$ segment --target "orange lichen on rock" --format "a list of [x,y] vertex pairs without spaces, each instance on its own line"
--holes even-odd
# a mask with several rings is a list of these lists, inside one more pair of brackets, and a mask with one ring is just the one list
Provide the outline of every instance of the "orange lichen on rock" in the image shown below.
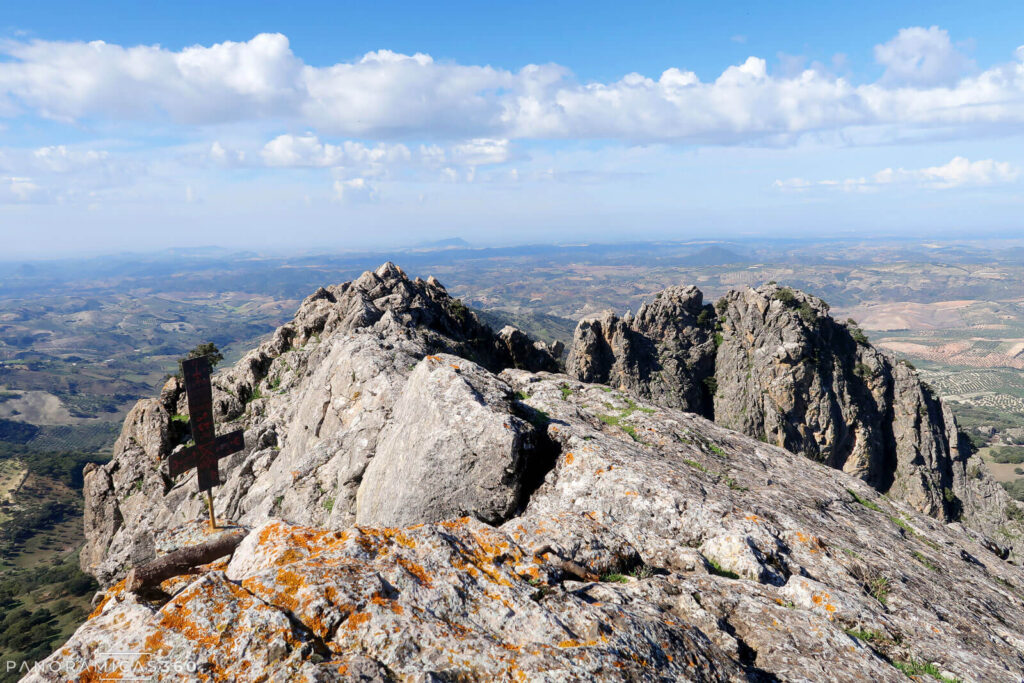
[[369,612],[357,612],[350,615],[344,624],[344,628],[350,631],[353,631],[363,624],[367,623],[372,618]]
[[412,575],[423,585],[429,588],[433,585],[431,578],[424,569],[423,567],[403,557],[396,557],[395,560],[400,566]]
[[112,586],[105,591],[100,602],[89,616],[87,619],[91,619],[101,614],[104,608],[110,599],[116,595],[124,593],[127,579],[123,579]]
[[371,599],[372,604],[389,609],[396,614],[402,614],[404,610],[402,606],[397,601],[383,597],[376,593]]
[[164,641],[164,633],[161,631],[155,631],[145,638],[143,647],[146,652],[161,655],[165,655],[172,650],[172,646],[168,644]]

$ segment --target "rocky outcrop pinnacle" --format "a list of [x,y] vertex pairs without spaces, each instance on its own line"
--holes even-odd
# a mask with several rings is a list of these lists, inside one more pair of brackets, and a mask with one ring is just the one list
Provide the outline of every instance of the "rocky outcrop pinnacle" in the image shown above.
[[937,518],[949,520],[960,518],[959,495],[966,493],[966,454],[960,451],[955,420],[911,369],[870,346],[857,330],[828,316],[828,307],[818,298],[769,284],[758,289],[729,292],[721,303],[722,341],[716,359],[715,419],[724,426],[739,430],[847,472]]
[[700,291],[693,287],[674,287],[659,294],[633,318],[620,319],[610,312],[579,322],[566,371],[580,380],[609,382],[663,405],[696,412],[726,426],[844,471],[940,520],[962,520],[993,536],[1007,523],[1016,524],[1017,505],[991,480],[979,458],[972,458],[962,441],[952,414],[910,368],[871,346],[856,326],[832,319],[823,300],[773,284],[728,293],[713,308],[703,305]]
[[709,416],[712,409],[713,394],[707,380],[714,375],[714,309],[703,303],[703,294],[694,286],[671,288],[658,294],[653,302],[643,304],[636,315],[622,318],[609,311],[582,320],[578,325],[566,365],[566,372],[582,381],[605,383],[629,390],[660,405]]
[[[139,674],[161,680],[213,680],[382,681],[641,681],[906,680],[904,670],[965,681],[1024,680],[1024,571],[977,521],[987,519],[1011,539],[1021,532],[1012,519],[985,518],[1007,499],[983,474],[951,475],[963,522],[948,520],[913,496],[946,480],[923,471],[928,454],[955,447],[952,420],[910,373],[860,344],[850,329],[827,319],[821,302],[768,289],[736,294],[712,313],[694,289],[673,290],[633,316],[584,327],[569,366],[594,373],[587,382],[549,371],[557,353],[508,328],[495,335],[447,296],[436,281],[413,281],[389,264],[350,283],[320,290],[270,340],[213,378],[218,430],[245,429],[246,449],[223,460],[214,504],[229,533],[248,533],[235,553],[143,592],[128,592],[122,579],[127,568],[210,538],[194,474],[169,478],[165,459],[188,438],[183,389],[172,380],[158,398],[141,401],[127,418],[112,462],[86,474],[87,543],[82,562],[105,586],[91,618],[26,680],[96,680],[117,663],[109,653],[146,653]],[[888,434],[855,424],[867,419],[868,400],[882,417],[909,410],[905,425],[892,416],[892,438],[914,440],[915,459],[894,447],[890,496],[878,493],[872,467],[846,467],[874,451],[841,448],[843,434],[881,440]],[[752,382],[734,417],[714,379],[720,374],[730,382]],[[694,414],[699,409],[733,420],[750,436]],[[920,477],[921,487],[896,488],[909,471]],[[859,374],[856,362],[879,368],[877,375]],[[686,368],[710,372],[694,382]],[[818,391],[836,403],[811,403]],[[798,415],[812,426],[792,431]],[[846,334],[858,348],[837,346]],[[741,422],[756,407],[760,421]]]

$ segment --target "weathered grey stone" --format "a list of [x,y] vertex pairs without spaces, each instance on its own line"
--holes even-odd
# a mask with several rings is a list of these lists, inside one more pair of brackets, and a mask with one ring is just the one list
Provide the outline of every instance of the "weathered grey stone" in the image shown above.
[[497,377],[469,361],[450,355],[434,355],[423,358],[409,377],[365,473],[356,500],[356,522],[363,525],[398,526],[470,516],[496,525],[510,517],[519,505],[529,457],[535,452],[533,426],[513,414],[511,389]]
[[[111,587],[102,608],[49,662],[78,671],[101,663],[101,652],[159,641],[195,658],[203,671],[228,676],[332,680],[362,671],[373,680],[514,680],[518,675],[530,680],[906,680],[893,663],[928,662],[964,681],[1024,680],[1024,571],[987,550],[981,537],[961,524],[945,524],[899,501],[883,498],[856,477],[715,425],[695,415],[651,406],[634,395],[553,375],[507,370],[500,376],[522,397],[521,406],[547,418],[546,434],[562,451],[521,515],[495,528],[467,518],[396,528],[359,526],[332,531],[267,520],[249,534],[226,567],[220,563],[163,586],[174,600],[147,605]],[[578,582],[535,554],[543,548],[614,581]],[[210,638],[229,616],[239,625]],[[172,534],[178,544],[197,528],[187,527]],[[483,403],[505,416],[508,408],[496,400]],[[428,376],[440,370],[425,365],[416,370]],[[243,674],[239,656],[252,662]]]
[[670,288],[642,307],[636,317],[619,318],[610,312],[579,322],[566,371],[582,381],[605,383],[631,391],[660,405],[695,412],[726,426],[847,472],[941,520],[961,520],[990,537],[1009,527],[1011,536],[1021,537],[1018,507],[989,476],[981,460],[971,458],[951,413],[918,378],[915,371],[858,339],[859,331],[830,318],[827,305],[816,297],[773,284],[729,292],[711,311],[695,287]]
[[[246,449],[221,461],[222,485],[214,489],[217,514],[250,525],[274,516],[304,524],[343,528],[356,521],[355,501],[365,473],[412,369],[426,356],[440,352],[460,354],[479,382],[501,384],[482,368],[556,369],[556,350],[534,343],[510,327],[495,335],[435,280],[411,280],[390,262],[348,283],[318,290],[303,302],[294,318],[232,367],[213,375],[213,402],[220,432],[244,428]],[[173,527],[205,515],[205,500],[196,489],[194,472],[172,481],[166,472],[166,457],[188,439],[187,424],[170,418],[189,412],[182,382],[172,379],[163,387],[160,400],[144,399],[130,412],[110,463],[90,476],[85,549],[81,557],[82,567],[106,586],[123,576],[141,544]],[[478,478],[481,518],[502,520],[516,504],[496,501],[518,495],[522,453],[508,453],[514,468],[491,483]],[[447,453],[451,458],[474,462],[472,443],[464,442],[465,454]],[[489,458],[477,458],[476,477],[492,466]],[[418,411],[414,405],[403,409],[411,421]],[[409,520],[413,510],[392,509]],[[420,424],[420,435],[430,433],[430,424]],[[433,397],[422,395],[426,406]]]
[[673,407],[708,416],[712,408],[712,393],[706,380],[714,375],[714,336],[715,315],[711,305],[703,305],[703,295],[695,286],[670,288],[662,292],[651,302],[643,304],[635,317],[620,318],[610,311],[584,319],[578,324],[566,366],[566,373],[582,381],[603,383],[628,390],[666,407]]
[[558,361],[564,349],[564,345],[557,341],[549,348],[544,342],[531,340],[525,333],[512,326],[506,326],[498,332],[496,340],[497,345],[505,359],[505,365],[509,367],[549,371],[556,372],[560,369]]
[[[888,662],[937,662],[962,680],[1023,680],[1024,640],[1016,635],[1024,625],[1024,571],[985,548],[983,536],[959,523],[946,524],[902,502],[881,496],[855,477],[713,424],[695,415],[647,405],[633,395],[548,375],[507,370],[501,376],[528,397],[524,402],[550,416],[548,435],[562,446],[556,466],[533,495],[523,515],[501,526],[525,547],[540,542],[571,548],[581,534],[577,526],[554,521],[582,515],[595,521],[585,535],[605,535],[610,550],[625,540],[655,572],[651,578],[632,581],[627,586],[655,586],[659,571],[665,571],[671,588],[645,596],[703,631],[711,641],[740,661],[784,680],[901,680],[902,674]],[[586,591],[593,600],[610,600],[606,592]]]
[[[247,449],[224,460],[216,502],[219,517],[253,529],[232,556],[160,585],[170,599],[140,600],[115,583],[136,553],[160,554],[206,537],[205,512],[191,476],[171,482],[152,462],[160,463],[185,438],[166,407],[183,399],[171,386],[158,410],[144,405],[127,425],[113,462],[86,473],[88,566],[108,587],[95,615],[28,680],[86,679],[103,665],[104,651],[145,651],[191,658],[205,677],[226,680],[604,680],[880,680],[906,680],[895,664],[925,662],[964,681],[1024,680],[1024,573],[1002,540],[1016,533],[1003,493],[971,459],[951,470],[964,521],[948,522],[926,504],[943,475],[942,444],[958,449],[952,419],[909,371],[865,350],[857,357],[880,368],[865,391],[887,399],[895,433],[915,443],[916,455],[893,459],[893,495],[883,496],[864,482],[871,467],[836,468],[829,457],[803,457],[689,413],[659,405],[645,395],[544,372],[508,368],[495,377],[487,365],[433,350],[445,345],[479,356],[467,339],[443,337],[441,317],[427,330],[408,320],[406,305],[434,283],[410,282],[384,267],[338,293],[322,289],[249,360],[214,378],[229,411],[237,400],[243,411],[218,429],[246,428]],[[786,400],[805,390],[784,367],[805,356],[810,332],[787,328],[778,345],[752,346],[751,376],[774,378],[762,390],[762,416],[776,415],[779,435],[822,449],[816,434],[843,430]],[[812,386],[866,400],[845,376]],[[769,297],[749,298],[759,315],[774,315]],[[789,431],[796,414],[810,416],[814,429]],[[998,543],[977,528],[1002,525]],[[736,329],[725,315],[723,348]],[[842,358],[822,365],[845,371]]]

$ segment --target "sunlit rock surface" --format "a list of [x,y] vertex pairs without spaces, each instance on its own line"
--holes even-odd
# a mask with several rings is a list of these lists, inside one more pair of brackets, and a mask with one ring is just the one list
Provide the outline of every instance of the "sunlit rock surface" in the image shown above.
[[537,680],[906,680],[903,672],[928,670],[966,681],[1024,680],[1024,572],[990,538],[970,526],[924,513],[916,501],[882,495],[861,477],[655,401],[647,393],[581,381],[512,360],[498,337],[482,329],[433,282],[411,281],[391,265],[351,283],[315,293],[289,325],[214,381],[221,430],[245,428],[247,449],[225,460],[215,502],[219,518],[251,531],[233,555],[136,596],[117,583],[129,566],[203,539],[206,512],[191,474],[172,482],[162,470],[167,454],[187,439],[184,398],[175,381],[127,421],[114,461],[86,476],[89,546],[82,562],[108,586],[91,619],[28,680],[101,677],[111,652],[138,653],[154,666],[179,663],[195,673],[156,672],[156,680],[532,681]]

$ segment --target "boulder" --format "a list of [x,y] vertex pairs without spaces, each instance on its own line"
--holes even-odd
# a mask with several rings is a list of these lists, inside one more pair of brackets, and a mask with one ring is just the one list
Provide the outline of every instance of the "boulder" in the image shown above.
[[530,457],[540,452],[535,448],[534,427],[514,414],[511,387],[470,361],[448,355],[432,355],[424,358],[410,375],[380,437],[376,451],[366,470],[356,500],[356,522],[361,525],[400,526],[467,516],[498,525],[510,517],[519,505]]

